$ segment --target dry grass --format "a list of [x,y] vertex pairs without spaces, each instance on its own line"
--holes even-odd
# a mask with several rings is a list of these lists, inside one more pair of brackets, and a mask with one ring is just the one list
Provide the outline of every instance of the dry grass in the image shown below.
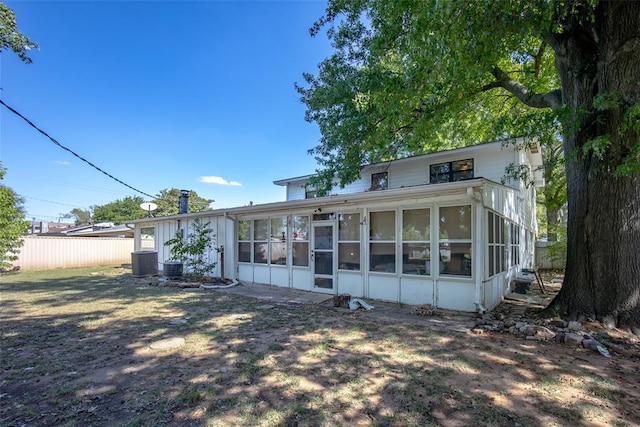
[[[506,334],[476,336],[431,328],[416,323],[381,321],[373,314],[364,316],[323,306],[279,306],[258,310],[254,299],[218,292],[129,285],[115,279],[126,270],[102,268],[12,274],[1,276],[2,322],[0,389],[0,424],[9,426],[94,425],[148,426],[164,425],[241,426],[378,426],[478,425],[491,426],[605,425],[626,426],[640,425],[640,364],[637,358],[602,358],[599,354],[553,344],[541,344],[520,340]],[[171,337],[185,337],[185,345],[172,350],[158,351],[148,347],[153,341]]]

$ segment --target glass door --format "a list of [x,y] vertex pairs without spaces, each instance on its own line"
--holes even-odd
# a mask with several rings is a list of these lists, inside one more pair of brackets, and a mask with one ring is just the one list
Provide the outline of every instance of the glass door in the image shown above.
[[313,247],[311,256],[312,262],[312,267],[314,274],[314,288],[321,290],[332,291],[334,288],[334,244],[335,240],[334,233],[334,223],[313,223]]

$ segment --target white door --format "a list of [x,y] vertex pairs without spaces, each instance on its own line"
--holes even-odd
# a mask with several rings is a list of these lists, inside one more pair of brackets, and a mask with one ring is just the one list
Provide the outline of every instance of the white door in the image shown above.
[[314,290],[324,292],[333,293],[335,288],[335,251],[334,247],[335,243],[334,227],[334,223],[313,223],[312,244],[312,250],[311,254],[313,275],[314,279]]

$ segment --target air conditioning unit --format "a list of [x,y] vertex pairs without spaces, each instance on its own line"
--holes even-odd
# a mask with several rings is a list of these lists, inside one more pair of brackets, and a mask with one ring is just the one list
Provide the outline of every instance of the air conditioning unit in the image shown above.
[[157,261],[157,252],[153,251],[138,251],[136,252],[132,252],[132,275],[135,277],[139,277],[158,274]]

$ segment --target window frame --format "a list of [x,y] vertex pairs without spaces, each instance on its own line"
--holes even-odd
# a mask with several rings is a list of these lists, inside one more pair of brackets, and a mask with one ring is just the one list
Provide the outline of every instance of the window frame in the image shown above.
[[[139,251],[156,251],[156,241],[157,243],[156,234],[156,226],[150,225],[152,226],[144,226],[140,228],[140,233],[138,238],[139,244]],[[149,235],[153,237],[150,239],[143,239],[143,235]],[[143,233],[143,231],[150,229],[153,231],[151,234],[147,233]],[[146,241],[151,240],[152,245],[147,244],[143,244],[143,242],[148,242]]]
[[[242,219],[238,221],[238,262],[245,264],[253,264],[253,220],[249,219]],[[240,222],[248,222],[249,224],[248,237],[250,238],[246,239],[241,238],[240,233]],[[249,245],[249,261],[244,261],[240,259],[240,255],[244,252],[239,249],[242,244]]]
[[[401,237],[402,265],[402,274],[413,276],[432,276],[431,265],[431,232],[433,207],[424,207],[416,208],[412,207],[401,209]],[[420,239],[405,238],[405,213],[414,211],[428,211],[427,222],[427,235]],[[410,249],[410,245],[421,246],[426,246],[424,257],[425,262],[424,263],[424,273],[417,267],[418,263],[405,263],[405,245]],[[406,271],[406,266],[416,264],[416,273]],[[407,259],[415,259],[408,256],[408,250],[407,253]]]
[[[455,160],[447,162],[443,162],[429,165],[429,183],[433,184],[462,181],[472,179],[475,177],[475,165],[474,158],[469,158],[467,159]],[[470,163],[470,168],[465,168],[461,169],[454,167],[463,163]],[[434,172],[434,168],[441,168],[445,166],[447,168],[446,172],[435,170]],[[468,174],[470,171],[471,177],[464,177],[460,178],[459,176]],[[445,178],[447,179],[440,179]]]
[[[471,204],[458,204],[454,205],[449,205],[439,206],[436,221],[438,229],[438,242],[437,246],[438,266],[438,272],[439,276],[462,278],[471,278],[475,275],[473,270],[474,262],[474,213],[474,206]],[[447,235],[446,237],[441,237],[443,231],[441,226],[442,220],[442,210],[450,208],[464,208],[468,208],[469,216],[468,229],[469,227],[469,237],[457,237],[451,238]],[[462,245],[468,246],[468,251],[469,259],[465,258],[463,253],[462,265],[462,269],[460,273],[455,273],[444,271],[452,259],[453,247]],[[446,251],[449,252],[448,257],[449,261],[444,261]]]
[[316,186],[309,183],[304,184],[305,195],[305,199],[309,199],[316,198],[318,197],[317,192],[317,188]]
[[[347,271],[362,271],[361,253],[362,251],[361,244],[361,214],[358,212],[345,212],[337,215],[338,223],[337,255],[338,263],[338,270]],[[342,218],[347,215],[354,215],[358,217],[355,220],[357,231],[357,238],[352,239],[348,238],[343,238],[341,231],[342,231],[342,224],[346,222]],[[343,263],[341,259],[342,251],[342,246],[350,245],[352,246],[357,245],[357,254],[352,255],[358,260],[352,263]],[[354,267],[352,268],[341,268],[343,264]]]
[[508,221],[502,216],[495,212],[487,210],[487,258],[488,266],[487,273],[489,278],[504,272],[507,268],[506,249],[507,245],[506,236]]
[[[310,268],[310,244],[311,222],[309,215],[297,214],[291,214],[291,223],[294,228],[296,224],[296,218],[306,218],[306,238],[298,238],[297,229],[292,229],[291,242],[291,267]],[[306,243],[306,256],[300,258],[306,261],[306,264],[297,264],[296,262],[300,257],[295,256],[296,246],[304,246]]]
[[372,173],[371,178],[370,191],[376,191],[387,190],[389,186],[389,180],[388,175],[389,177],[388,171],[383,171],[385,172]]
[[[397,210],[384,210],[370,211],[368,220],[369,240],[368,269],[369,273],[386,273],[397,274],[397,250],[396,246],[397,242]],[[383,238],[388,236],[382,236],[377,239],[373,239],[374,233],[373,227],[374,223],[372,217],[377,214],[381,214],[384,213],[393,213],[393,239]],[[393,248],[392,254],[393,258],[392,262],[382,263],[377,263],[374,265],[372,257],[374,256],[373,248],[376,246],[381,247],[391,245]],[[378,266],[383,266],[385,265],[393,265],[392,269],[380,270],[373,269]],[[383,253],[382,256],[386,256],[390,254]]]
[[510,252],[511,266],[515,266],[520,264],[520,225],[510,221]]

